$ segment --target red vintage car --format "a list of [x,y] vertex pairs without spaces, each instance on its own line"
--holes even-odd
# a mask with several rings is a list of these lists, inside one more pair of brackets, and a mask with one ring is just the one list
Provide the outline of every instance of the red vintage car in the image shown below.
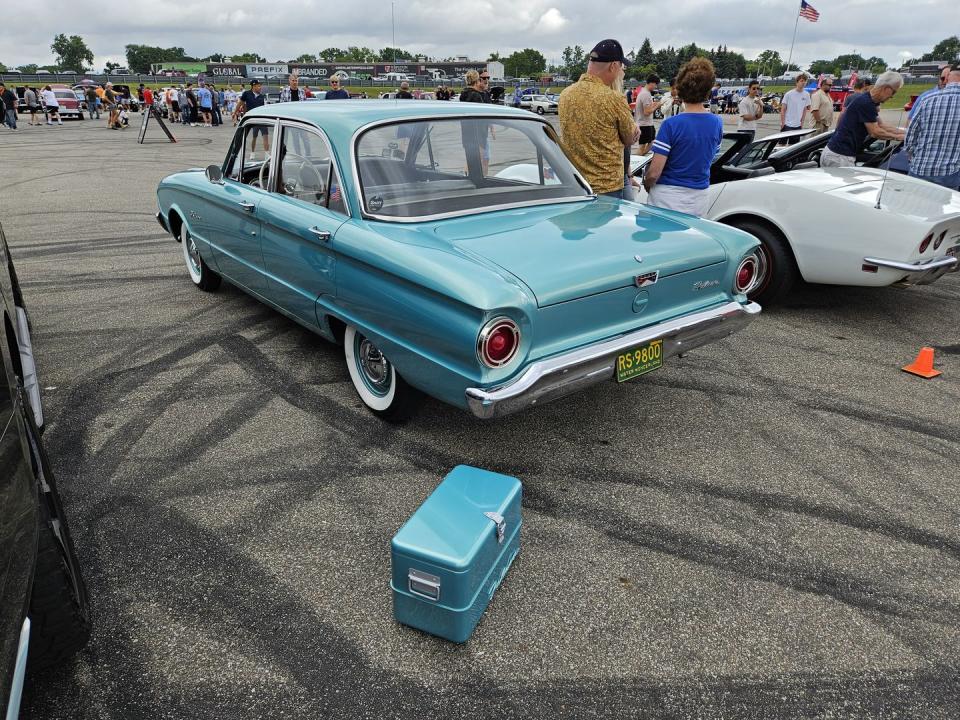
[[854,91],[852,87],[836,86],[832,86],[829,94],[833,102],[834,108],[836,110],[840,110],[849,95]]
[[74,92],[67,85],[51,85],[59,106],[59,113],[62,118],[74,117],[81,120],[84,119],[83,109]]

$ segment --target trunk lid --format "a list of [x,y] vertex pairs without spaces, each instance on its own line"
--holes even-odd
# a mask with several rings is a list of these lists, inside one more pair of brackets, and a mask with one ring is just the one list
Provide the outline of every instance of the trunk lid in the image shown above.
[[637,277],[656,272],[663,278],[723,262],[727,253],[720,242],[704,232],[658,212],[602,197],[588,202],[512,210],[442,221],[435,225],[434,233],[463,252],[484,258],[516,276],[532,290],[540,308],[635,285]]

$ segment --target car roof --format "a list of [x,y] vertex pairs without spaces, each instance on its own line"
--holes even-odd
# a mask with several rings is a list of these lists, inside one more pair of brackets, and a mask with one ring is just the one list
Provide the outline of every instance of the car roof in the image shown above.
[[794,137],[800,137],[812,134],[815,131],[812,127],[807,129],[801,129],[772,134],[757,138],[755,142],[764,142],[774,140],[788,139]]
[[479,115],[510,117],[536,121],[529,112],[509,107],[491,104],[453,103],[442,101],[418,100],[334,100],[322,103],[279,103],[257,108],[247,113],[244,118],[266,117],[296,120],[312,123],[322,128],[333,141],[347,141],[357,129],[377,121],[395,121],[428,117],[459,117]]

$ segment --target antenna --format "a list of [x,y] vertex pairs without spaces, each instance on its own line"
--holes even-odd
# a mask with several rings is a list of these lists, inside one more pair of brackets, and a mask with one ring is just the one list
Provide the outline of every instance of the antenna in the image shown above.
[[[395,4],[392,0],[391,5],[391,18],[392,40],[393,62],[393,72],[396,73],[397,69],[396,65],[397,59],[396,33],[395,14]],[[399,100],[398,94],[394,98],[396,104]]]
[[[890,169],[894,153],[891,151],[887,157],[885,170],[880,189],[878,193],[877,202],[874,209],[881,210],[881,202],[882,194]],[[903,116],[903,109],[898,120],[897,126],[899,129]]]

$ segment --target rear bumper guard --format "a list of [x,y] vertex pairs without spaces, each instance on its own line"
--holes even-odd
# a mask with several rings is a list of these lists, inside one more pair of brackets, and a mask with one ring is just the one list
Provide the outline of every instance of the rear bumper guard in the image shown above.
[[552,400],[614,377],[617,356],[621,353],[657,339],[662,339],[664,359],[721,339],[749,325],[762,310],[758,304],[731,301],[715,308],[694,313],[532,363],[517,378],[502,386],[489,389],[467,388],[466,397],[469,408],[476,417],[486,419],[506,415]]
[[901,271],[908,273],[899,283],[913,285],[920,285],[932,283],[947,273],[957,269],[958,257],[947,256],[933,260],[914,264],[876,258],[865,257],[863,263]]

